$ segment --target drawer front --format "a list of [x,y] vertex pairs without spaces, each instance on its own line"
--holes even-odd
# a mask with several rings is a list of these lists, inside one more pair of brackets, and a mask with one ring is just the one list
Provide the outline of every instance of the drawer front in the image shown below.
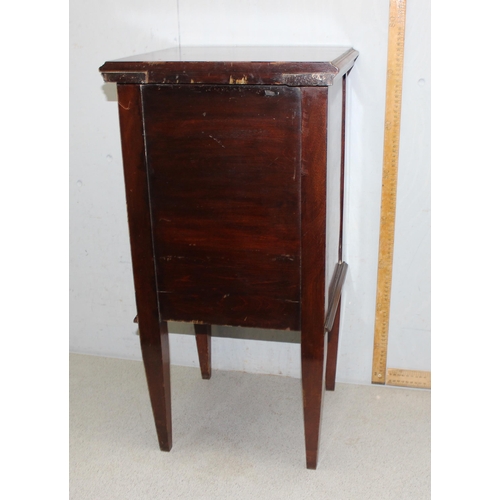
[[238,86],[144,85],[142,90],[151,212],[159,298],[162,320],[192,321],[217,324],[300,330],[300,89],[277,86]]

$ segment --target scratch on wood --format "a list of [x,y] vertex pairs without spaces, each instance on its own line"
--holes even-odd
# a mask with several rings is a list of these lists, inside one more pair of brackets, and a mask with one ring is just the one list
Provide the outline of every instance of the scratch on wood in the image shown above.
[[209,137],[219,144],[221,147],[225,148],[225,147],[220,140],[216,138],[211,135],[209,135]]
[[131,101],[130,100],[127,106],[127,107],[123,105],[123,104],[119,102],[119,106],[123,109],[126,110],[130,110],[131,105]]
[[280,157],[276,157],[268,166],[267,168],[268,168],[274,165],[279,158]]
[[274,261],[292,261],[292,263],[295,259],[294,256],[287,254],[283,254],[278,256],[277,256],[272,259]]

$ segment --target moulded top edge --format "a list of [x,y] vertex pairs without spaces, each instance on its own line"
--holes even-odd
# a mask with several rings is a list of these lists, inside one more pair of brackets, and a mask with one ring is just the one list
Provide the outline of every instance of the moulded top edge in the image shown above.
[[172,48],[145,54],[136,55],[106,62],[100,69],[106,81],[124,83],[217,83],[242,84],[331,85],[334,77],[349,70],[359,53],[349,47],[314,46],[308,47],[298,46],[296,47],[194,47]]

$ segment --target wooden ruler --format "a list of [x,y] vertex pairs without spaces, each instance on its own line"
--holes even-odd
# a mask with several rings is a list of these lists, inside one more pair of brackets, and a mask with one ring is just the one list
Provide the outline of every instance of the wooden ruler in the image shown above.
[[431,389],[431,372],[427,371],[409,370],[393,369],[389,368],[387,371],[387,385]]
[[396,206],[397,179],[399,154],[400,128],[402,93],[404,48],[406,8],[406,0],[390,0],[389,13],[389,28],[386,97],[383,169],[378,267],[376,309],[372,371],[372,383],[386,384],[387,353],[391,290]]

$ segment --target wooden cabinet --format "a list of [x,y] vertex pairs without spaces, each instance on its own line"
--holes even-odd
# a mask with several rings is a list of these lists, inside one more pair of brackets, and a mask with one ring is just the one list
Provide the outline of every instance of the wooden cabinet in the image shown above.
[[347,268],[342,258],[342,224],[346,77],[358,54],[354,49],[330,47],[300,48],[214,48],[173,49],[107,62],[100,69],[106,82],[117,82],[123,158],[131,247],[141,344],[160,448],[169,451],[172,445],[169,354],[167,320],[194,323],[203,379],[210,378],[210,342],[211,324],[301,331],[301,355],[307,468],[316,468],[317,462],[322,394],[324,387],[334,390],[341,292]]

